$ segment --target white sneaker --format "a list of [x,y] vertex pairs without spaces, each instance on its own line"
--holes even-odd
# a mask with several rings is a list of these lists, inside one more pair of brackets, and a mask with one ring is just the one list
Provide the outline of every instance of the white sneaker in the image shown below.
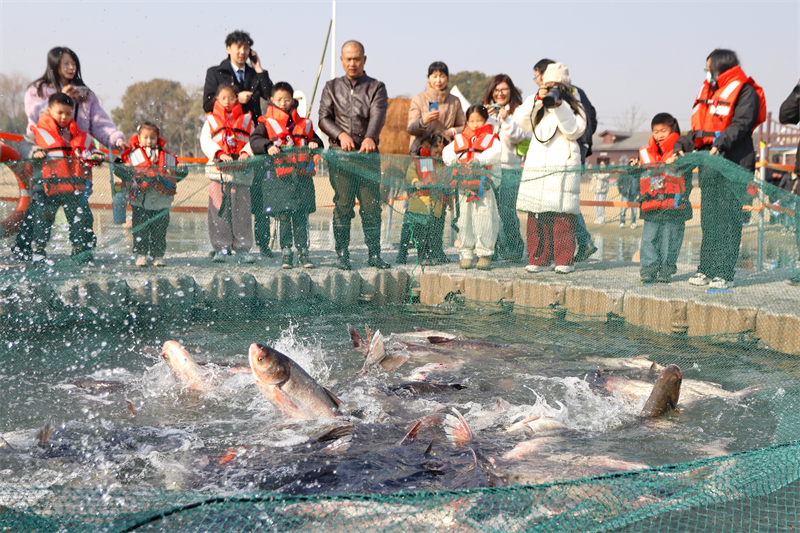
[[535,273],[538,272],[551,271],[555,269],[554,265],[541,266],[539,265],[528,265],[524,267],[527,272]]
[[138,267],[146,267],[147,265],[147,256],[145,255],[141,255],[141,254],[136,256],[135,265]]
[[708,283],[710,288],[719,289],[730,289],[733,285],[733,281],[729,281],[718,277],[716,277]]
[[619,227],[621,228],[625,228],[625,226],[624,222],[621,222]]
[[688,279],[689,284],[699,286],[708,285],[711,280],[709,277],[704,274],[698,272]]
[[637,224],[636,223],[632,223],[630,227],[632,228],[630,229],[635,229],[637,228]]
[[572,265],[557,265],[559,266],[555,266],[555,272],[558,273],[563,274],[567,274],[573,272],[576,268]]
[[212,261],[218,263],[222,263],[226,262],[227,254],[222,251],[219,251],[214,253]]
[[250,264],[255,263],[256,259],[254,255],[253,255],[248,252],[236,252],[237,260],[242,263]]
[[164,258],[160,257],[159,258],[155,258],[153,261],[153,266],[156,267],[165,267],[166,265]]

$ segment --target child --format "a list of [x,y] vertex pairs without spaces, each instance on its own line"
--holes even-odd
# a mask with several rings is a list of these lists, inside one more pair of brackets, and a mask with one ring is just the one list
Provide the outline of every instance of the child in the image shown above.
[[[444,138],[438,134],[427,138],[417,138],[411,148],[418,156],[413,157],[408,169],[406,179],[413,188],[410,192],[408,206],[402,225],[398,258],[398,264],[406,264],[409,241],[413,237],[417,247],[417,258],[421,265],[433,265],[443,263],[434,251],[442,246],[441,237],[435,230],[436,219],[443,217],[447,198],[441,189],[445,175],[440,158],[445,145]],[[426,187],[439,185],[439,189]],[[439,239],[438,248],[435,240]]]
[[468,269],[473,267],[473,255],[479,256],[476,268],[483,270],[491,270],[491,261],[499,229],[500,218],[494,191],[500,180],[492,175],[490,171],[481,167],[500,160],[501,144],[491,125],[487,123],[488,113],[484,105],[473,105],[466,111],[467,127],[461,134],[456,135],[453,142],[444,148],[442,155],[444,163],[449,166],[458,164],[452,184],[456,187],[457,198],[459,238],[461,242],[460,253],[460,268]]
[[258,119],[258,124],[251,138],[250,145],[254,154],[268,154],[274,157],[275,179],[265,181],[265,188],[269,186],[270,194],[264,196],[264,207],[277,214],[279,225],[279,237],[283,258],[281,268],[288,269],[293,268],[292,243],[297,250],[299,264],[306,268],[315,268],[309,257],[308,217],[316,210],[315,191],[312,177],[315,172],[312,156],[305,148],[313,150],[323,145],[321,139],[314,133],[312,121],[299,116],[291,85],[285,82],[274,84],[266,114]]
[[222,85],[218,88],[213,110],[209,114],[200,134],[201,148],[209,160],[205,174],[211,181],[209,185],[209,204],[208,213],[209,235],[214,252],[213,262],[224,262],[232,248],[243,262],[252,263],[256,259],[248,253],[253,243],[250,188],[254,176],[249,169],[224,163],[246,160],[250,154],[246,150],[253,127],[251,114],[243,112],[233,86]]
[[639,180],[641,194],[638,199],[641,204],[641,217],[644,221],[644,226],[640,251],[641,267],[640,275],[643,283],[669,283],[677,270],[676,262],[681,248],[686,220],[693,218],[689,197],[692,185],[690,180],[662,164],[673,157],[673,146],[681,134],[677,120],[668,113],[658,113],[651,122],[652,135],[647,147],[640,148],[640,159],[632,162],[641,164],[642,173]]
[[165,140],[160,137],[160,130],[156,125],[149,122],[144,122],[137,128],[138,134],[131,137],[129,141],[129,148],[121,153],[121,161],[135,168],[118,167],[117,174],[125,181],[130,194],[130,203],[132,207],[133,245],[133,253],[137,256],[135,264],[140,267],[146,267],[148,253],[153,259],[153,266],[165,266],[166,236],[170,218],[169,212],[176,190],[176,183],[187,175],[188,169],[182,165],[177,168],[177,158],[175,154],[164,150]]
[[103,160],[103,154],[91,152],[93,138],[81,130],[73,119],[75,104],[71,97],[58,91],[49,97],[47,109],[40,117],[36,126],[30,126],[37,144],[32,153],[34,159],[46,159],[41,165],[41,174],[34,178],[31,202],[20,229],[20,234],[30,236],[31,261],[43,263],[46,259],[45,251],[55,214],[59,207],[63,207],[70,226],[69,237],[72,244],[72,256],[83,262],[89,262],[93,259],[91,251],[94,247],[96,239],[93,229],[93,216],[89,207],[88,198],[91,193],[92,166]]

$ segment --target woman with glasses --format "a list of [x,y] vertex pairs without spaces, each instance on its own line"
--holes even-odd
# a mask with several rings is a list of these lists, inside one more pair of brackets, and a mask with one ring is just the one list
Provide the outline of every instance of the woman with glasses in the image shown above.
[[524,242],[521,236],[519,219],[516,212],[516,202],[519,188],[522,158],[517,152],[517,145],[530,136],[512,120],[513,113],[523,102],[521,95],[509,76],[505,74],[498,74],[492,78],[483,99],[483,104],[489,113],[490,117],[487,123],[493,126],[501,141],[502,184],[496,190],[501,226],[496,245],[496,255],[510,261],[518,262],[524,256]]

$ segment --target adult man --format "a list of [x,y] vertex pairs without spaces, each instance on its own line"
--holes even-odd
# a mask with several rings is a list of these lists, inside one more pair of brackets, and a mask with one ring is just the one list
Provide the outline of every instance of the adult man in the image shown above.
[[[596,112],[585,92],[580,88],[573,85],[571,89],[577,96],[583,106],[586,113],[587,127],[583,135],[578,141],[581,152],[581,164],[586,165],[586,156],[591,155],[592,137],[598,127]],[[574,262],[583,262],[598,250],[593,243],[589,234],[582,214],[578,214],[576,221],[576,235],[577,247]],[[534,65],[535,82],[542,87],[542,77],[548,65],[555,62],[549,59],[542,59]]]
[[334,191],[333,229],[339,269],[351,270],[349,250],[351,220],[354,216],[355,198],[359,199],[361,220],[369,257],[368,265],[381,269],[390,268],[380,255],[380,234],[381,214],[380,191],[380,160],[377,153],[380,132],[384,124],[388,104],[385,84],[364,74],[364,66],[367,58],[362,43],[350,40],[343,45],[340,59],[346,75],[327,82],[321,96],[319,115],[319,128],[329,136],[331,146],[346,152],[355,152],[373,155],[350,159],[336,153],[329,161],[330,180]]
[[[779,119],[782,124],[797,124],[800,120],[800,82],[793,87],[791,93],[781,105],[779,112]],[[800,164],[800,158],[796,157],[794,171],[783,177],[781,181],[781,187],[796,195],[800,195]],[[795,202],[794,205],[795,236],[797,245],[797,249],[800,253],[800,202]],[[791,285],[800,285],[800,258],[795,262],[794,275],[787,281]],[[798,144],[798,151],[800,151],[800,144]]]
[[[217,66],[210,67],[207,71],[204,89],[203,106],[205,112],[210,113],[213,109],[217,90],[221,85],[234,86],[244,113],[251,112],[254,123],[262,114],[260,100],[271,96],[272,84],[268,72],[261,67],[259,55],[251,48],[254,42],[248,33],[237,29],[229,34],[225,41],[228,57]],[[260,248],[261,255],[267,257],[274,256],[269,248],[270,234],[270,222],[263,205],[262,184],[265,173],[264,169],[256,169],[251,190],[251,210],[254,216],[255,239]],[[249,58],[251,65],[246,64]]]

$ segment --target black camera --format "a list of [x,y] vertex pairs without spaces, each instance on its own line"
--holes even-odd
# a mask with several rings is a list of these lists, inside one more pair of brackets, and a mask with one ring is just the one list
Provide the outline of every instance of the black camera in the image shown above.
[[552,108],[556,106],[557,102],[561,100],[562,92],[561,88],[557,85],[555,85],[549,89],[546,95],[542,98],[543,104],[545,108]]

